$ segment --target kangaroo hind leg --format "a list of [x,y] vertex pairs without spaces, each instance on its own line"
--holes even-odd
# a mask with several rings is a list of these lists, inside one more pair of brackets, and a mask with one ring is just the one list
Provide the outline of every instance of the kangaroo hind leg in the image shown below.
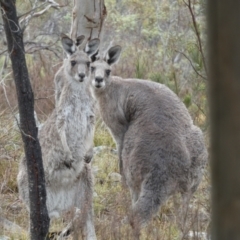
[[167,200],[171,193],[173,189],[173,187],[169,180],[168,182],[162,173],[161,175],[156,169],[150,174],[146,177],[142,184],[141,191],[139,195],[138,199],[133,205],[132,213],[130,219],[130,223],[133,229],[134,238],[139,240],[140,234],[140,229],[145,226],[150,219],[157,213],[161,205]]
[[93,214],[93,207],[92,203],[93,199],[93,187],[92,180],[91,167],[89,164],[85,164],[85,166],[80,176],[79,177],[79,181],[77,184],[76,189],[76,193],[74,201],[75,213],[73,219],[63,231],[60,236],[59,239],[64,239],[65,233],[72,232],[73,232],[73,239],[78,239],[81,235],[83,239],[90,240],[96,240],[96,236],[95,232]]

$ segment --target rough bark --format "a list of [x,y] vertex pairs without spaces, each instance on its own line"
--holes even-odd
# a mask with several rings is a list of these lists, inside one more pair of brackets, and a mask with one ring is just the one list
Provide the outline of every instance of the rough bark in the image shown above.
[[24,144],[25,155],[27,160],[30,204],[30,231],[31,239],[38,240],[45,239],[48,232],[49,224],[49,219],[46,204],[46,195],[44,174],[42,160],[41,150],[37,135],[37,129],[34,117],[34,98],[33,93],[29,79],[25,58],[23,41],[22,30],[20,29],[16,12],[15,0],[0,0],[1,9],[7,41],[9,54],[12,64],[14,79],[16,86],[20,119],[20,125],[21,133]]
[[107,14],[106,8],[104,4],[104,0],[74,0],[74,5],[72,15],[71,38],[75,40],[77,36],[81,35],[85,35],[85,37],[89,40],[95,38],[99,38],[101,41],[103,30],[103,24]]
[[239,68],[240,60],[240,1],[232,0],[220,0],[218,1],[208,1],[208,17],[209,39],[209,53],[210,57],[209,62],[210,75],[209,90],[210,107],[211,129],[211,145],[212,189],[212,240],[240,240],[240,66]]

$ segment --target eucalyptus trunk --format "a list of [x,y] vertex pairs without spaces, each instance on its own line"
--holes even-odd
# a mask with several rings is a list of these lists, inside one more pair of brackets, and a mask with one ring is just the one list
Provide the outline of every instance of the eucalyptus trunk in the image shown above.
[[99,38],[100,40],[102,39],[103,29],[104,20],[105,20],[107,13],[106,8],[104,2],[104,0],[74,0],[74,5],[72,15],[72,21],[71,32],[70,34],[72,39],[76,39],[76,37],[80,35],[84,35],[88,40],[95,38]]

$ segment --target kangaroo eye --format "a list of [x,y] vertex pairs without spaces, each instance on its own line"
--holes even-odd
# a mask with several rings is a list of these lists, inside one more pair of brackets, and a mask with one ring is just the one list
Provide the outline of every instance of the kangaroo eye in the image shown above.
[[91,67],[91,72],[94,72],[95,71],[95,67]]
[[72,67],[76,65],[76,61],[72,60],[74,61],[71,61],[71,65]]
[[111,71],[112,70],[108,69],[106,70],[105,71],[106,75],[109,76],[111,72]]
[[87,62],[86,64],[89,69],[90,66],[90,62]]

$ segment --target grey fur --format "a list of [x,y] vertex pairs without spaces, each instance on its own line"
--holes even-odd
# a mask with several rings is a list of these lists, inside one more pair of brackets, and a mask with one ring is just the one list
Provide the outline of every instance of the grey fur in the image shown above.
[[[55,75],[56,101],[56,107],[50,116],[39,131],[39,139],[42,151],[43,164],[44,168],[47,194],[47,206],[50,218],[57,217],[63,212],[71,209],[75,207],[78,213],[68,227],[70,230],[73,226],[74,222],[79,223],[80,217],[86,233],[86,239],[93,240],[96,238],[93,222],[92,197],[93,191],[91,166],[89,163],[93,155],[93,142],[95,114],[95,107],[94,101],[88,87],[89,65],[91,55],[87,55],[84,51],[80,50],[70,38],[63,36],[62,41],[64,50],[69,54],[69,58],[65,59],[63,65]],[[19,193],[21,198],[29,208],[29,199],[26,161],[25,156],[20,163],[18,178]],[[97,48],[100,41],[95,39],[95,46],[90,40],[85,47],[89,49],[89,44]],[[61,240],[66,229],[60,237]],[[76,62],[73,67],[72,61]]]
[[125,79],[109,76],[109,71],[111,67],[108,63],[112,64],[116,62],[121,50],[119,46],[110,49],[104,60],[99,60],[91,64],[91,89],[98,103],[101,115],[117,144],[120,163],[120,171],[122,176],[130,190],[132,198],[132,213],[130,217],[130,222],[133,227],[135,237],[138,239],[140,232],[140,227],[145,224],[150,220],[153,214],[158,212],[160,206],[173,194],[179,192],[187,199],[195,192],[202,178],[208,155],[204,142],[203,134],[199,128],[194,125],[189,113],[185,106],[176,95],[168,88],[164,85],[146,80],[132,79]]

